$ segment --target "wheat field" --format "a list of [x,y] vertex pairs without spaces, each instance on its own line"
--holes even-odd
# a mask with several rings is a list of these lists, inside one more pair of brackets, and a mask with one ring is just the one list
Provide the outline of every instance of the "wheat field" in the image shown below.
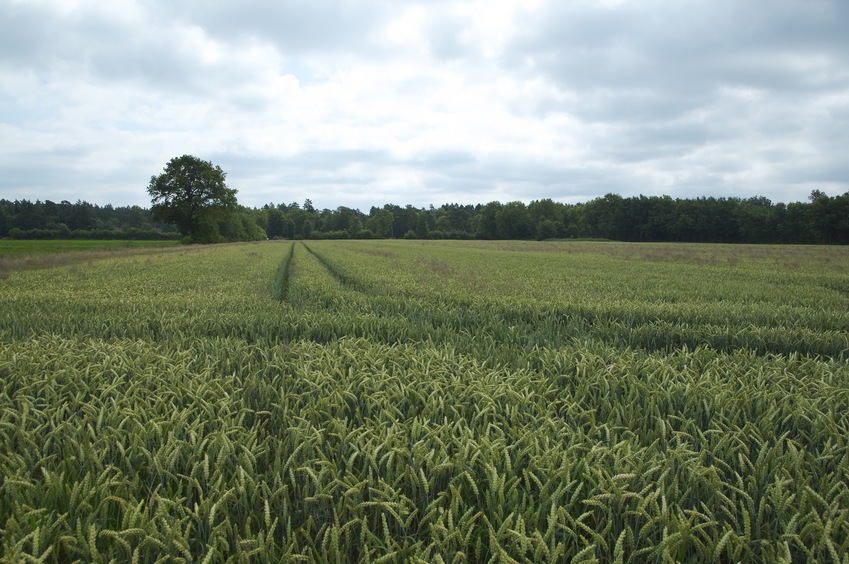
[[13,269],[0,283],[0,528],[4,561],[250,562],[255,561],[352,562],[849,562],[849,249],[837,247],[683,245],[582,242],[272,241],[59,261],[53,268]]

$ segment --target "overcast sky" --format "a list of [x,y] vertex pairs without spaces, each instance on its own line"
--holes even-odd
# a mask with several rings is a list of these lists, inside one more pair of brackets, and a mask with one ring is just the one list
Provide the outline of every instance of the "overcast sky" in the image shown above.
[[833,195],[849,191],[849,0],[502,0],[458,1],[349,0],[0,0],[0,198],[150,205],[145,187],[172,157],[190,153],[222,167],[244,206],[310,200],[319,208],[383,206],[546,199],[575,203],[604,195],[765,196],[776,202],[804,201],[814,188]]

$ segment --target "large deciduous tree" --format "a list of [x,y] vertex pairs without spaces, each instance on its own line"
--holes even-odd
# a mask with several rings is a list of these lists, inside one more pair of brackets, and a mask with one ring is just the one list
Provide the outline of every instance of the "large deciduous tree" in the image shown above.
[[219,166],[190,155],[184,155],[170,160],[161,175],[151,177],[148,192],[152,199],[152,211],[155,218],[163,222],[175,224],[184,237],[194,242],[215,242],[222,239],[217,227],[218,222],[237,211],[236,189],[228,188],[225,181],[227,175]]

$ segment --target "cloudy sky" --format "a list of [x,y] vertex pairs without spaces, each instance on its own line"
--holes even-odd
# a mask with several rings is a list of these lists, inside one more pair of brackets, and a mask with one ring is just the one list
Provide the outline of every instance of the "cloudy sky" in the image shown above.
[[345,0],[0,0],[0,197],[150,206],[146,185],[175,155],[192,154],[221,166],[244,206],[310,200],[319,208],[380,206],[386,203],[421,206],[551,198],[571,204],[603,195],[765,196],[775,201],[804,201],[815,187],[833,195],[849,191],[849,2],[843,0]]

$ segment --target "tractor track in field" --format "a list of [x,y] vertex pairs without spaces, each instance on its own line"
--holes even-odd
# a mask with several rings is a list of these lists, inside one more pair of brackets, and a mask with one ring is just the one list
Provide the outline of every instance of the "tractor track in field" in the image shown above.
[[291,277],[292,265],[294,257],[295,242],[292,242],[287,253],[284,257],[276,273],[273,285],[273,295],[274,299],[280,302],[287,302],[289,298],[290,281]]
[[376,294],[375,289],[370,285],[350,276],[340,269],[333,263],[301,241],[301,243],[306,250],[317,259],[320,264],[342,285],[350,289],[363,294],[372,295]]

